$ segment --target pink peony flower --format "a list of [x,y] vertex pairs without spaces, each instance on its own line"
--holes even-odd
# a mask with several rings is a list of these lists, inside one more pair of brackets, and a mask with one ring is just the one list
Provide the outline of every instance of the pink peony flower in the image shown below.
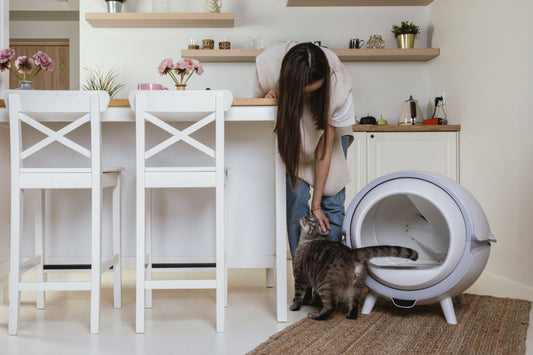
[[191,59],[183,58],[178,62],[177,62],[174,69],[176,73],[181,74],[187,75],[188,74],[193,70],[192,64],[191,64],[190,60]]
[[9,48],[5,48],[7,49],[2,49],[0,52],[0,72],[3,72],[11,67],[11,60],[14,56],[15,53],[13,49]]
[[159,71],[160,75],[164,75],[171,71],[174,67],[174,64],[172,59],[170,58],[165,58],[161,63],[158,68],[158,73]]
[[0,52],[0,63],[6,63],[10,61],[14,56],[15,55],[15,51],[14,50],[10,48],[5,48],[7,49],[2,49]]
[[49,56],[45,53],[41,51],[39,51],[33,56],[35,64],[39,66],[45,71],[52,71],[54,67],[54,63]]
[[200,75],[204,72],[202,64],[197,60],[193,59],[191,59],[191,62],[193,67],[196,71],[197,74]]
[[168,74],[176,84],[186,84],[190,78],[194,73],[201,75],[204,70],[201,63],[198,60],[186,58],[183,58],[174,64],[170,58],[167,58],[162,61],[158,68],[158,72],[162,75]]
[[26,74],[31,72],[34,66],[34,60],[31,58],[26,57],[28,56],[20,56],[15,60],[14,64],[19,73],[23,74],[26,73]]
[[31,81],[41,70],[48,71],[52,71],[54,67],[54,63],[50,57],[46,53],[39,51],[31,58],[24,56],[19,56],[16,60],[12,61],[15,55],[15,51],[9,47],[4,49],[0,50],[0,73],[8,69],[20,80]]

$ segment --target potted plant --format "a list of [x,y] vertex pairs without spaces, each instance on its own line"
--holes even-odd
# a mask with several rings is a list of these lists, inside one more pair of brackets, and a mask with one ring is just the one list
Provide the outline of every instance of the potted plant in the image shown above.
[[126,1],[127,0],[105,0],[107,5],[107,9],[108,13],[120,13],[122,10],[122,3]]
[[105,72],[102,67],[98,66],[97,65],[96,69],[92,68],[83,68],[88,70],[88,77],[86,81],[82,86],[82,90],[103,90],[108,92],[110,98],[113,98],[125,85],[118,80],[119,74],[115,67]]
[[420,27],[414,24],[413,22],[409,23],[406,21],[402,21],[400,25],[396,25],[396,24],[392,26],[392,32],[395,36],[397,40],[398,46],[401,48],[414,48],[414,42],[415,38],[420,32]]

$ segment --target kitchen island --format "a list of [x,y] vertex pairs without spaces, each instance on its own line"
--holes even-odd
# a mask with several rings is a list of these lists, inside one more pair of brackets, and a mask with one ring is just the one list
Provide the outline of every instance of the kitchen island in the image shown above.
[[[231,109],[226,114],[226,155],[225,162],[228,173],[226,184],[226,223],[228,268],[265,268],[267,272],[267,286],[277,286],[277,321],[283,322],[287,320],[287,270],[285,206],[285,175],[283,166],[274,148],[273,124],[276,110],[275,99],[235,99]],[[208,189],[187,189],[186,191],[154,192],[153,205],[154,216],[153,231],[153,260],[154,264],[182,264],[214,261],[215,240],[209,237],[214,233],[214,199]],[[102,115],[103,166],[124,166],[122,177],[122,240],[124,267],[135,268],[135,116],[127,100],[111,100],[109,107]],[[66,193],[62,191],[48,191],[47,213],[48,226],[46,232],[53,235],[53,239],[48,239],[45,246],[47,264],[70,264],[73,256],[89,260],[90,240],[78,232],[90,229],[90,214],[87,208],[88,192],[71,190]],[[0,187],[1,248],[0,261],[9,259],[9,169],[5,168],[0,174],[3,182]],[[2,165],[9,168],[9,139],[8,115],[4,103],[0,101],[0,157]],[[23,256],[30,256],[32,249],[33,229],[31,211],[25,211],[24,240],[28,242],[23,244]],[[76,159],[56,155],[52,144],[46,154],[35,158],[45,160]],[[110,221],[104,219],[103,232],[110,231]],[[110,253],[110,246],[103,244],[103,255]],[[35,198],[32,191],[25,193],[25,198]],[[50,123],[57,130],[62,123]],[[63,219],[77,224],[59,223]],[[229,298],[228,307],[233,306]],[[111,198],[106,193],[103,198]]]

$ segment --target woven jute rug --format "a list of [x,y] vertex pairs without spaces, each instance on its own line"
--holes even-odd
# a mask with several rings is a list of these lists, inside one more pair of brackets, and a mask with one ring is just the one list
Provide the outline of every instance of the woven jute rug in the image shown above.
[[309,316],[277,333],[248,353],[249,355],[264,354],[321,354],[451,354],[524,354],[526,334],[529,321],[531,302],[524,300],[465,294],[466,304],[454,304],[458,325],[451,325],[446,322],[439,304],[418,306],[411,309],[401,309],[394,307],[390,301],[380,299],[369,315],[361,315],[355,320],[346,319],[343,313],[335,313],[326,321],[315,321]]

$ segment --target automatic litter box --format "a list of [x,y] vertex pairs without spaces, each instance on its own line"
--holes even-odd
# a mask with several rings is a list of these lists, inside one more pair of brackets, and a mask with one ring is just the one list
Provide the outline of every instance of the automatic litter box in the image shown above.
[[363,188],[355,197],[347,210],[343,225],[343,230],[346,236],[345,243],[350,247],[355,248],[377,245],[399,245],[417,250],[420,258],[416,261],[397,258],[373,258],[368,263],[368,276],[365,283],[369,289],[362,310],[363,315],[370,313],[379,295],[390,298],[397,307],[410,308],[417,304],[440,303],[447,322],[451,324],[457,324],[451,297],[462,296],[462,292],[472,285],[482,272],[488,260],[490,249],[490,243],[496,241],[492,235],[485,215],[475,198],[463,187],[449,178],[436,174],[417,171],[403,171],[386,175],[375,180]]

